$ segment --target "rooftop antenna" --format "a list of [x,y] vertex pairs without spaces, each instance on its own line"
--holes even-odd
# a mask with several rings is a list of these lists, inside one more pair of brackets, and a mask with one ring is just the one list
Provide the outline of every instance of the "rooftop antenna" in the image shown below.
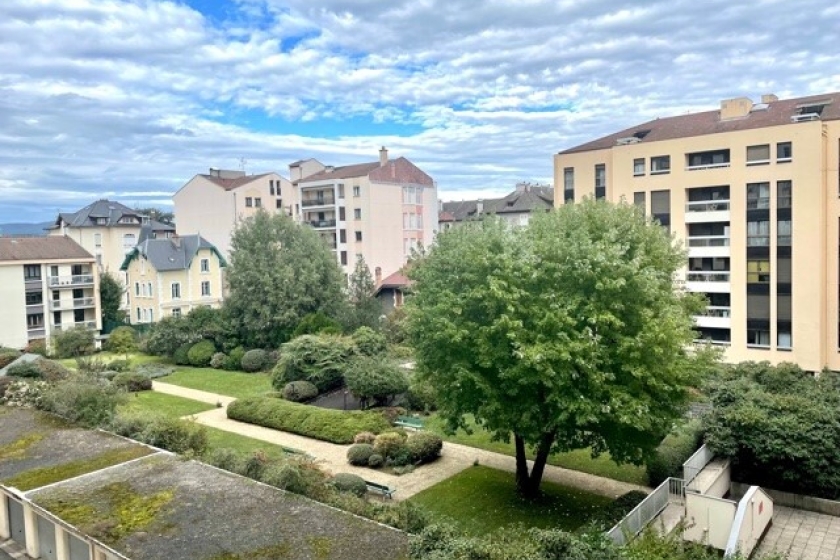
[[239,160],[240,171],[245,172],[245,169],[247,161],[244,157],[240,157]]

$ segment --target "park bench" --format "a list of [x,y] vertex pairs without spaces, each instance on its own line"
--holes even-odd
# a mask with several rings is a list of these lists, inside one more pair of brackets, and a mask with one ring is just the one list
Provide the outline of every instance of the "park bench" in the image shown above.
[[368,492],[378,493],[389,499],[392,499],[392,495],[397,489],[392,489],[386,485],[384,485],[374,482],[365,480]]
[[419,430],[423,429],[423,421],[419,418],[407,416],[399,416],[394,423],[397,426],[415,429],[415,430]]

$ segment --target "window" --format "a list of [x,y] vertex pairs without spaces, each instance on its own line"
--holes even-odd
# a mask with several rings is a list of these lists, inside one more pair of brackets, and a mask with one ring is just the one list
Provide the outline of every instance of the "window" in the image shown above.
[[281,209],[283,208],[283,204],[282,199],[277,198],[275,202],[276,206],[276,209]]
[[762,145],[748,146],[747,148],[746,159],[747,165],[755,165],[768,164],[770,161],[770,144],[764,144]]
[[357,220],[361,220],[362,216],[362,214],[361,209],[357,208],[355,209],[354,210],[354,219]]
[[202,281],[201,284],[201,294],[204,298],[204,296],[209,296],[211,295],[210,286],[210,282],[208,281]]
[[26,281],[41,280],[41,265],[24,265],[24,277]]
[[270,195],[275,195],[274,179],[269,181],[270,189]]
[[150,281],[148,284],[148,296],[151,297],[153,296],[152,284]]
[[770,222],[765,220],[763,221],[747,221],[747,247],[769,247],[770,231]]
[[792,334],[789,330],[785,330],[779,329],[777,335],[777,345],[778,349],[783,350],[788,350],[792,348]]
[[342,207],[339,207],[339,221],[345,221],[346,219],[346,209],[344,206],[340,206]]
[[645,175],[645,158],[638,158],[633,160],[633,172],[634,176],[641,176]]
[[347,238],[345,229],[341,229],[339,232],[339,239],[340,243],[346,243],[346,238]]
[[651,209],[650,211],[653,218],[659,221],[662,226],[670,226],[670,191],[667,190],[651,191]]
[[574,168],[568,167],[564,169],[564,203],[574,203]]
[[138,306],[138,308],[136,308],[136,318],[139,323],[141,320],[141,310]]
[[669,154],[664,156],[659,156],[651,157],[651,175],[656,174],[665,174],[670,173],[670,158]]
[[171,312],[172,316],[175,317],[181,317],[181,308],[173,308]]
[[770,282],[770,260],[747,260],[747,283],[754,283],[765,284]]
[[44,317],[43,313],[39,313],[35,314],[27,314],[27,324],[28,328],[32,329],[37,328],[43,328],[44,324]]
[[640,209],[642,213],[646,212],[646,192],[635,192],[634,195],[634,202],[633,200],[634,205]]
[[690,153],[686,155],[687,166],[689,170],[693,170],[720,167],[728,167],[730,163],[730,149],[723,149],[703,152]]
[[786,180],[788,181],[777,181],[777,208],[791,208],[792,204],[792,181]]
[[260,197],[256,197],[254,200],[254,206],[258,208],[261,208],[262,206],[262,202]]
[[107,218],[96,218],[96,219],[95,223],[98,225],[107,225]]
[[361,191],[360,186],[353,186],[353,196],[356,197],[360,197],[360,193]]
[[355,231],[355,241],[357,242],[361,242],[362,240],[362,232],[360,231]]
[[146,285],[147,284],[143,283],[141,285],[141,295],[144,297],[148,296],[147,295],[146,289]]
[[747,346],[755,346],[770,347],[770,332],[766,330],[747,329]]
[[776,144],[776,158],[777,162],[788,162],[792,160],[792,142],[781,142]]
[[172,299],[180,299],[181,297],[180,283],[175,282],[171,284],[171,291]]
[[140,296],[140,286],[139,282],[136,282],[135,285],[135,296]]
[[202,258],[200,262],[200,269],[202,273],[208,273],[209,271],[209,259],[205,258]]
[[43,304],[43,292],[26,292],[25,299],[26,305],[38,305]]
[[781,220],[777,222],[777,244],[780,246],[790,246],[792,239],[792,224],[791,220]]
[[595,199],[604,199],[606,195],[606,164],[595,164]]
[[248,207],[253,207],[253,201],[252,197],[246,197],[245,200],[245,206]]
[[136,238],[135,234],[124,234],[123,239],[123,248],[125,252],[129,252],[135,247],[136,243]]
[[154,311],[151,307],[149,310],[149,322],[153,322],[154,320]]
[[769,183],[765,182],[760,183],[751,183],[747,184],[747,209],[768,209],[770,206],[770,200]]
[[340,259],[341,265],[342,265],[346,266],[348,263],[347,252],[345,251],[341,251],[340,254]]
[[96,248],[101,248],[102,244],[102,234],[100,233],[95,233],[94,236],[94,243]]

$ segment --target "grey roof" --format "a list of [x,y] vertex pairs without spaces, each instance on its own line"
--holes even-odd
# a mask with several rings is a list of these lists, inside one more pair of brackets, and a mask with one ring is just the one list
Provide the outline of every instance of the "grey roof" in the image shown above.
[[138,244],[126,257],[120,270],[127,270],[129,263],[140,254],[146,257],[158,272],[188,269],[197,252],[201,249],[211,249],[218,257],[223,267],[227,264],[214,245],[199,235],[189,235],[165,239],[154,239],[148,238]]
[[[520,184],[514,191],[502,198],[477,200],[443,202],[440,214],[440,221],[449,222],[457,222],[475,219],[484,214],[529,213],[537,211],[547,211],[554,207],[554,190],[551,186]],[[479,202],[483,206],[482,211],[478,212]]]
[[[103,225],[95,223],[99,217],[107,220],[104,227],[120,227],[140,225],[147,216],[140,214],[136,211],[118,202],[103,199],[96,201],[73,213],[59,213],[54,225],[47,229],[58,229],[62,220],[67,227],[103,227]],[[151,224],[154,231],[174,231],[175,227],[169,224],[151,220]],[[137,219],[133,223],[125,224],[118,221],[124,217],[132,217]]]

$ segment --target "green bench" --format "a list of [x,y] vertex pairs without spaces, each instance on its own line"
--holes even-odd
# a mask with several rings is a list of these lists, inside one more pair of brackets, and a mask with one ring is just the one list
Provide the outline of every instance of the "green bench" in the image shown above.
[[396,489],[392,489],[386,485],[383,485],[375,482],[369,481],[365,481],[367,488],[369,492],[377,493],[381,494],[389,499],[392,499],[392,496]]
[[423,429],[424,424],[422,420],[418,418],[409,416],[399,416],[394,423],[397,426],[419,430]]

